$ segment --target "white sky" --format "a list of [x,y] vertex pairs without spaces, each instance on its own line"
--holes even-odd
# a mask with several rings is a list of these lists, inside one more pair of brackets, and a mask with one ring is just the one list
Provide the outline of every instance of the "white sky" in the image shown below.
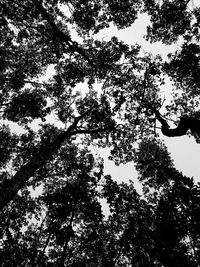
[[[119,30],[115,27],[110,28],[103,30],[103,34],[101,33],[97,34],[94,38],[99,38],[105,40],[110,40],[111,36],[115,36],[122,40],[129,45],[133,45],[137,43],[142,46],[142,52],[150,52],[155,55],[160,53],[165,60],[167,58],[167,54],[172,52],[177,49],[180,48],[180,44],[169,45],[167,46],[162,44],[161,42],[157,43],[150,43],[145,40],[144,36],[146,33],[146,27],[149,23],[149,17],[145,14],[140,14],[139,17],[134,24],[130,27],[123,30]],[[200,181],[198,174],[200,173],[200,164],[198,156],[200,155],[200,144],[197,144],[193,137],[189,138],[188,136],[169,138],[162,135],[160,137],[164,139],[175,165],[178,170],[183,172],[184,175],[195,178],[195,181]],[[105,161],[104,173],[112,175],[113,179],[115,179],[119,182],[133,180],[135,184],[139,191],[141,191],[141,186],[137,180],[137,173],[134,167],[134,163],[129,163],[125,165],[116,166],[113,162],[108,160],[109,150],[105,149],[103,153],[101,149],[100,151]],[[72,30],[72,39],[77,39],[79,42],[79,38],[74,30]],[[170,82],[164,86],[168,89],[168,92],[170,92]],[[53,70],[48,72],[52,74]],[[167,97],[165,92],[163,96]],[[166,105],[167,98],[165,103]]]
[[[200,182],[200,176],[199,178],[200,168],[199,156],[200,154],[200,144],[197,144],[193,137],[189,138],[188,136],[169,138],[162,135],[160,136],[164,139],[173,160],[176,168],[180,171],[182,171],[184,175],[191,177],[193,176],[195,180]],[[105,29],[103,35],[99,35],[99,38],[106,40],[109,40],[111,36],[116,36],[123,41],[129,45],[133,45],[137,43],[141,45],[144,52],[150,52],[154,54],[160,54],[166,59],[167,54],[174,51],[179,46],[176,44],[172,46],[167,46],[160,43],[150,44],[143,38],[146,32],[145,30],[147,25],[149,21],[147,15],[142,14],[132,27],[130,27],[124,30],[118,30],[113,27],[110,29]],[[137,173],[134,167],[134,163],[128,163],[124,165],[115,166],[114,162],[108,160],[109,150],[105,149],[104,151],[100,150],[95,152],[100,152],[104,159],[105,163],[104,174],[110,174],[112,178],[120,182],[128,182],[129,180],[133,180],[135,185],[139,192],[141,192],[142,186],[137,180]],[[52,76],[53,69],[48,72]],[[77,37],[72,35],[73,39]],[[171,85],[167,83],[166,87]],[[13,125],[16,131],[16,125]]]
[[[194,177],[195,181],[200,181],[199,172],[200,174],[200,162],[199,158],[200,152],[200,144],[197,144],[193,137],[184,136],[180,137],[166,137],[161,134],[161,137],[165,142],[173,160],[174,160],[175,167],[185,175],[190,177]],[[147,14],[142,14],[132,27],[130,27],[124,30],[118,30],[115,28],[105,30],[103,36],[104,40],[110,39],[110,36],[116,36],[123,41],[128,44],[133,45],[137,43],[141,45],[144,52],[150,52],[155,55],[160,54],[166,59],[167,54],[175,50],[180,46],[177,44],[170,46],[163,45],[162,43],[158,43],[150,44],[143,38],[146,32],[146,26],[149,22]],[[106,151],[102,154],[105,160],[105,166],[104,170],[105,174],[111,174],[113,178],[120,182],[125,181],[126,183],[129,179],[133,180],[139,191],[141,190],[141,186],[137,180],[137,173],[134,168],[134,163],[129,163],[125,165],[115,166],[113,162],[107,160],[109,153],[110,152]],[[168,85],[170,88],[170,84],[166,84],[166,88]]]

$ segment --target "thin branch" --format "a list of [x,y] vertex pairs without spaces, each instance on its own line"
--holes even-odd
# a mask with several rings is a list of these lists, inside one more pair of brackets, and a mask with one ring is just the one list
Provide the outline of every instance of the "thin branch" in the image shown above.
[[42,83],[34,81],[26,80],[23,81],[26,83],[27,83],[35,85],[46,86],[50,86],[50,84]]
[[163,127],[165,128],[169,128],[169,126],[167,122],[162,116],[158,110],[152,106],[152,104],[145,100],[146,101],[144,101],[148,108],[154,113],[157,120],[161,123],[162,127],[163,129]]
[[107,127],[103,128],[89,129],[83,129],[77,130],[72,133],[73,135],[80,134],[91,134],[89,135],[93,134],[103,132],[107,130],[111,129],[111,127]]

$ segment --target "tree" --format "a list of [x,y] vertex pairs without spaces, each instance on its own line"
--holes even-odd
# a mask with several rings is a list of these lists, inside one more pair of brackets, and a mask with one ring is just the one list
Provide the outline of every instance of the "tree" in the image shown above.
[[[168,0],[161,1],[151,0],[108,1],[36,0],[10,1],[0,0],[0,27],[1,31],[0,50],[1,63],[0,70],[0,114],[1,118],[0,131],[0,168],[1,248],[2,264],[13,266],[122,266],[125,264],[139,266],[197,266],[199,259],[199,232],[198,226],[199,204],[199,186],[175,170],[164,145],[155,139],[158,133],[156,122],[161,123],[162,133],[170,137],[186,134],[188,128],[198,138],[199,128],[193,123],[199,120],[199,7],[190,1]],[[121,29],[131,26],[137,18],[139,12],[149,13],[151,23],[148,27],[146,39],[152,42],[160,41],[166,44],[178,43],[181,36],[182,41],[179,49],[165,60],[160,55],[142,54],[138,44],[130,46],[113,36],[107,41],[97,36],[112,24]],[[139,172],[139,177],[144,184],[144,195],[142,199],[136,192],[132,183],[118,185],[109,176],[103,180],[103,165],[99,158],[97,161],[89,150],[91,146],[104,148],[109,147],[111,151],[110,158],[118,164],[134,160]],[[174,82],[173,102],[166,107],[160,92],[166,75]],[[107,200],[110,207],[110,216],[107,220],[103,217],[100,202],[102,198]],[[180,123],[174,130],[169,127],[168,118],[179,117]],[[43,193],[34,199],[32,191],[39,187]],[[138,151],[135,146],[140,141]]]
[[199,258],[199,231],[196,222],[200,207],[198,203],[199,195],[199,186],[194,183],[193,178],[186,177],[181,173],[176,170],[167,150],[166,146],[162,143],[151,139],[146,139],[141,142],[135,158],[136,166],[139,173],[139,178],[144,186],[144,191],[149,203],[153,204],[155,213],[154,230],[154,235],[153,239],[155,243],[154,252],[156,255],[156,259],[165,266],[198,266]]
[[[2,38],[1,55],[2,59],[1,84],[1,109],[2,119],[16,123],[26,132],[13,136],[6,127],[7,123],[3,122],[1,129],[2,138],[6,135],[6,144],[3,139],[1,146],[3,150],[7,151],[2,160],[4,177],[8,177],[1,185],[0,203],[1,209],[14,198],[17,193],[35,173],[39,169],[57,153],[67,140],[82,135],[87,136],[84,142],[96,141],[101,146],[113,146],[113,158],[119,162],[133,159],[130,152],[132,145],[141,133],[146,132],[147,136],[153,132],[154,121],[152,117],[161,105],[161,100],[159,96],[159,84],[163,83],[162,72],[166,70],[170,76],[169,67],[178,61],[172,56],[172,61],[163,65],[160,57],[153,58],[149,55],[139,57],[139,49],[137,45],[130,47],[114,37],[107,42],[96,39],[94,35],[107,26],[112,22],[120,29],[130,26],[137,17],[137,12],[141,10],[150,14],[153,21],[157,21],[151,25],[156,37],[151,41],[156,41],[158,37],[165,41],[164,37],[170,35],[166,32],[163,37],[158,29],[162,29],[166,24],[156,24],[163,16],[168,26],[171,17],[167,15],[177,3],[173,32],[172,36],[183,35],[187,42],[191,42],[191,38],[187,38],[198,27],[193,21],[197,16],[197,6],[191,12],[185,11],[188,5],[188,0],[184,3],[163,1],[162,7],[153,2],[133,1],[133,3],[126,1],[120,4],[116,1],[111,2],[83,1],[76,3],[68,1],[16,1],[9,3],[1,1],[1,24]],[[72,39],[70,32],[70,26],[75,26],[82,41],[78,42]],[[54,73],[49,81],[44,81],[43,77],[49,65],[53,67]],[[88,86],[88,90],[81,96],[75,86],[84,84]],[[192,54],[195,49],[194,60],[198,50],[198,45],[189,44]],[[53,116],[62,124],[58,129],[58,123],[46,122]],[[97,79],[101,84],[101,94],[97,93],[95,86]],[[191,99],[185,96],[180,104],[182,108]],[[190,27],[186,28],[185,20],[184,11],[188,14],[187,19],[190,23]],[[196,58],[190,66],[194,69],[198,63]],[[32,127],[36,122],[40,130],[34,131]],[[197,111],[191,107],[188,111],[188,115]],[[175,31],[181,24],[184,31]],[[8,171],[8,164],[13,170],[12,175]],[[181,57],[179,66],[186,59]],[[146,105],[147,101],[152,105],[153,109]],[[182,53],[189,50],[183,46]],[[13,147],[10,142],[15,139],[15,144]],[[22,140],[26,138],[26,148]],[[6,146],[11,147],[8,152]],[[173,105],[169,110],[174,110]],[[194,72],[189,75],[195,76]]]
[[[37,186],[45,178],[45,183],[43,193],[34,199],[27,188],[23,190],[20,196],[1,215],[1,263],[10,266],[119,266],[150,266],[154,267],[169,266],[198,266],[199,258],[199,185],[195,185],[192,179],[184,176],[175,169],[165,146],[158,141],[145,139],[141,142],[136,154],[135,162],[139,173],[139,178],[144,186],[144,195],[140,196],[137,192],[132,181],[119,184],[109,176],[103,176],[102,161],[96,162],[90,151],[86,148],[80,151],[76,146],[68,143],[68,149],[63,149],[55,160],[44,169],[38,173],[31,185]],[[102,199],[106,200],[109,206],[109,213],[106,219],[103,214],[101,204]]]
[[[120,64],[121,57],[130,59],[138,54],[138,46],[132,49],[113,37],[108,43],[88,37],[80,45],[72,39],[67,28],[71,25],[77,25],[81,38],[91,31],[95,32],[106,26],[112,19],[120,28],[129,25],[130,21],[121,21],[121,17],[114,12],[118,6],[106,4],[107,8],[101,17],[97,16],[105,5],[91,2],[77,4],[65,2],[17,1],[10,3],[1,1],[1,12],[2,16],[1,27],[3,33],[2,40],[2,56],[3,60],[1,82],[1,109],[2,119],[11,121],[21,126],[25,133],[13,136],[5,124],[1,128],[2,138],[6,135],[6,143],[3,139],[1,146],[6,154],[2,163],[6,173],[2,177],[10,177],[1,183],[0,203],[1,208],[14,198],[16,194],[36,172],[40,168],[57,153],[66,140],[70,139],[82,134],[90,136],[91,141],[98,138],[105,145],[116,127],[114,117],[120,109],[124,101],[124,97],[122,93],[114,97],[118,91],[113,89],[109,95],[103,91],[99,97],[93,88],[96,78],[105,83],[111,74],[117,77],[120,72],[124,72],[124,79],[127,80],[126,65]],[[49,82],[39,82],[49,65],[53,66],[55,73]],[[89,90],[84,97],[78,93],[75,86],[84,82],[88,85]],[[136,18],[130,6],[127,2],[123,7],[124,11],[132,21]],[[63,125],[59,130],[55,123],[48,124],[44,121],[49,117],[55,116]],[[70,13],[69,18],[60,10],[60,5],[66,5]],[[39,130],[34,132],[30,124],[38,123]],[[87,9],[88,20],[82,20],[80,14],[84,14]],[[13,171],[11,175],[8,171],[7,166],[11,164]],[[113,99],[114,106],[111,110],[109,98]],[[15,146],[8,142],[15,139]],[[7,146],[13,146],[8,151]],[[104,16],[108,18],[106,23]],[[109,14],[113,13],[110,19]]]

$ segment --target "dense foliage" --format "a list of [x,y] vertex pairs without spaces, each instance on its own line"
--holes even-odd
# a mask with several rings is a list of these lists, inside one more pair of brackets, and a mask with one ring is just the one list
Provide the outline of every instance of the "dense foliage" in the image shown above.
[[[181,266],[198,267],[200,259],[200,230],[199,226],[200,208],[200,187],[194,181],[176,170],[164,144],[159,140],[156,116],[161,107],[166,119],[187,115],[199,118],[199,64],[200,52],[199,5],[195,5],[195,1],[177,0],[126,0],[122,1],[94,0],[0,0],[0,60],[0,191],[0,266],[89,266],[109,267],[122,266],[176,267]],[[160,41],[166,44],[178,44],[177,51],[168,55],[168,59],[141,52],[140,46],[136,44],[128,45],[114,36],[107,39],[102,38],[104,29],[114,26],[121,30],[133,25],[140,13],[148,13],[150,21],[145,38],[150,42]],[[110,175],[104,176],[102,159],[91,152],[91,147],[110,148],[110,158],[117,164],[134,161],[143,190],[142,196],[135,190],[133,182],[118,184]],[[174,87],[171,105],[164,106],[161,89],[166,77],[170,77]],[[107,205],[109,210],[105,216],[101,204]]]

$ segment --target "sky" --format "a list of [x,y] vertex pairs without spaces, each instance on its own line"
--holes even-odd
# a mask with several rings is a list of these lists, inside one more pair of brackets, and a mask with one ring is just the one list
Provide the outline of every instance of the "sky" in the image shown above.
[[[200,144],[197,144],[193,137],[184,136],[180,137],[164,137],[160,132],[160,136],[164,141],[170,153],[175,165],[175,167],[185,175],[189,177],[194,177],[195,182],[200,182],[200,175],[199,177],[200,169],[199,159],[200,151]],[[115,36],[122,40],[129,45],[133,45],[137,43],[142,46],[142,52],[150,52],[155,55],[160,53],[166,60],[167,54],[176,50],[180,45],[178,44],[165,46],[161,42],[152,44],[146,41],[144,37],[149,20],[148,16],[145,14],[141,14],[134,24],[130,27],[123,30],[119,30],[114,27],[104,30],[102,35],[96,35],[96,37],[101,39],[108,40],[113,36]],[[98,152],[104,159],[104,174],[110,174],[115,181],[120,182],[127,182],[130,180],[134,181],[135,186],[139,193],[142,193],[142,188],[141,184],[137,181],[137,173],[134,167],[134,163],[130,162],[126,164],[121,164],[120,166],[116,166],[112,161],[108,160],[109,153],[109,149],[98,150],[94,148],[94,153]],[[166,92],[170,92],[171,84],[168,82],[165,86],[164,90],[166,91],[163,96],[167,98],[170,96]],[[53,68],[50,67],[46,76],[45,77],[45,81],[54,73]],[[12,126],[16,131],[20,131],[20,129],[16,129],[16,124]],[[72,38],[74,39],[78,36],[72,34]]]
[[[195,138],[187,136],[177,137],[164,137],[161,132],[160,136],[164,141],[169,151],[174,162],[175,167],[185,175],[189,177],[194,177],[195,182],[200,182],[200,162],[199,158],[200,152],[200,144],[196,143]],[[160,53],[164,59],[167,59],[167,54],[172,52],[179,48],[181,44],[169,45],[164,45],[160,42],[152,44],[146,41],[144,37],[149,20],[147,14],[141,14],[133,26],[123,30],[116,30],[118,29],[113,27],[104,31],[102,38],[105,40],[109,40],[111,36],[115,36],[122,40],[126,43],[133,46],[136,42],[142,46],[142,51],[146,52],[150,52],[155,55]],[[141,192],[141,186],[137,179],[137,173],[134,167],[134,163],[128,163],[124,165],[117,166],[111,161],[107,159],[110,151],[106,150],[100,154],[104,157],[105,164],[104,171],[105,174],[111,174],[113,178],[119,182],[133,180],[139,192]],[[165,87],[170,93],[171,85],[168,81],[165,86]],[[167,93],[163,97],[168,98]]]
[[[146,33],[146,27],[149,23],[149,18],[147,14],[140,14],[135,22],[132,26],[122,30],[119,30],[115,27],[108,28],[99,33],[94,37],[109,41],[112,36],[115,36],[122,40],[129,45],[133,45],[137,43],[142,46],[141,52],[150,52],[154,55],[161,54],[164,59],[167,59],[167,54],[171,53],[176,50],[180,48],[181,43],[177,43],[173,45],[165,45],[160,42],[154,43],[147,42],[144,37]],[[174,161],[175,167],[185,175],[193,177],[196,182],[200,181],[199,172],[200,174],[199,154],[200,156],[200,144],[197,144],[193,137],[184,136],[180,137],[166,137],[161,134],[161,139],[163,139]],[[128,163],[124,165],[116,166],[112,161],[108,160],[109,151],[108,149],[103,151],[99,151],[101,155],[104,159],[105,166],[104,167],[104,174],[110,174],[115,179],[119,182],[133,180],[139,192],[141,192],[141,186],[137,179],[137,173],[134,167],[134,163]],[[166,102],[169,101],[170,91],[172,88],[170,82],[167,82],[163,89],[165,92],[162,98],[166,98]],[[192,0],[187,7],[192,8],[199,5],[199,0]],[[72,38],[78,41],[79,37],[77,36],[76,32],[72,31]],[[63,5],[63,11],[66,11]]]
[[[113,36],[115,36],[124,41],[126,44],[133,45],[137,43],[142,46],[142,53],[149,52],[154,55],[161,54],[164,59],[167,59],[167,54],[171,53],[179,48],[180,48],[180,43],[173,45],[165,45],[160,42],[154,43],[147,42],[144,37],[146,33],[146,27],[149,23],[149,17],[145,14],[140,14],[138,18],[132,26],[122,30],[119,30],[115,27],[105,29],[101,34],[94,36],[97,38],[108,40]],[[159,133],[161,138],[167,147],[176,168],[178,170],[188,177],[193,177],[196,182],[200,182],[200,176],[199,178],[200,168],[199,160],[200,150],[200,144],[197,144],[193,137],[186,136],[176,137],[167,137]],[[136,177],[138,176],[134,166],[134,162],[130,162],[126,164],[121,164],[120,166],[116,166],[112,160],[108,160],[109,154],[109,149],[98,149],[94,146],[92,149],[94,154],[100,154],[104,160],[104,175],[108,174],[119,183],[123,182],[127,183],[132,180],[138,193],[142,195],[142,186]],[[172,86],[168,80],[162,89],[164,92],[163,98],[167,98],[165,104],[168,104],[170,100],[170,93]],[[103,212],[106,218],[109,214],[109,208],[105,199],[101,199],[101,203],[103,208]],[[54,73],[54,69],[50,66],[45,77],[46,81]],[[79,38],[72,28],[72,39],[79,41]],[[41,193],[42,188],[38,188],[34,194],[36,196]],[[193,0],[190,4],[199,5],[199,0]],[[80,85],[86,90],[85,85]],[[65,8],[62,9],[65,13]]]

